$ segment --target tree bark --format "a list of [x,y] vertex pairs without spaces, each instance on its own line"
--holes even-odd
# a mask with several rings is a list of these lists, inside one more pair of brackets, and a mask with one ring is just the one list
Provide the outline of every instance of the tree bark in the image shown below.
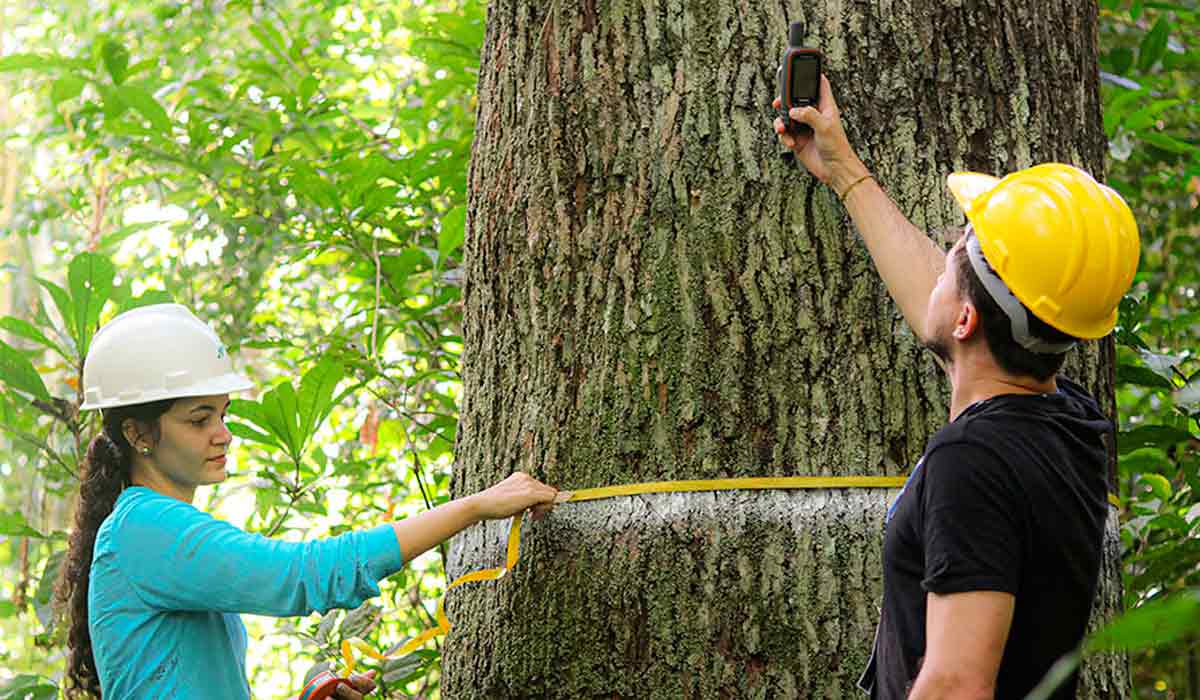
[[[1096,6],[1092,0],[994,3],[695,0],[493,0],[489,8],[470,184],[464,299],[464,385],[453,492],[462,496],[520,468],[565,489],[668,479],[771,475],[905,474],[946,418],[947,384],[894,307],[835,195],[781,156],[771,127],[774,72],[792,20],[806,22],[808,45],[821,47],[852,143],[914,224],[937,233],[964,222],[943,183],[953,169],[1003,173],[1043,160],[1063,160],[1098,172],[1105,150],[1097,85]],[[447,603],[455,627],[445,647],[443,691],[447,698],[849,698],[869,652],[881,597],[881,523],[893,490],[830,491],[667,494],[562,506],[548,520],[526,525],[523,557],[511,580],[459,589]],[[455,540],[450,574],[500,564],[506,523],[494,523]],[[1070,370],[1112,408],[1111,353],[1094,343],[1073,357]],[[1088,668],[1087,697],[1124,697],[1128,673],[1119,657]],[[1107,609],[1119,604],[1119,572],[1109,565],[1101,598]]]

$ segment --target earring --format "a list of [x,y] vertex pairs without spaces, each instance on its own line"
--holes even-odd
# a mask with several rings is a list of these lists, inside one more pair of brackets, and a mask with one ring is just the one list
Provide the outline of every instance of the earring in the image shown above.
[[151,454],[152,450],[147,447],[145,447],[140,450],[142,455],[148,456]]

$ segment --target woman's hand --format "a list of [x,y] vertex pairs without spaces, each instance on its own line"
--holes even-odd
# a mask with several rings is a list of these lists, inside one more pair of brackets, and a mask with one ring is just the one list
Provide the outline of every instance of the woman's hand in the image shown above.
[[550,511],[557,502],[562,502],[571,495],[567,492],[561,493],[554,488],[546,485],[523,472],[515,472],[504,480],[485,490],[469,497],[477,516],[481,520],[500,519],[512,516],[532,508],[535,518],[540,518]]
[[300,695],[288,699],[291,700],[323,700],[327,698],[337,698],[343,700],[361,700],[376,689],[374,678],[376,672],[372,670],[364,673],[351,674],[349,678],[341,679],[334,676],[332,672],[326,670],[316,674],[311,678],[307,679],[305,689]]
[[351,674],[347,680],[354,688],[349,687],[345,684],[339,684],[333,696],[342,700],[362,700],[364,696],[373,692],[377,687],[373,679],[376,672],[372,670],[364,673],[359,673]]
[[521,472],[517,472],[495,485],[481,492],[460,498],[410,518],[406,518],[392,523],[404,560],[409,561],[480,521],[508,517],[532,508],[536,519],[542,517],[558,502],[562,502],[571,496],[569,492],[560,492]]

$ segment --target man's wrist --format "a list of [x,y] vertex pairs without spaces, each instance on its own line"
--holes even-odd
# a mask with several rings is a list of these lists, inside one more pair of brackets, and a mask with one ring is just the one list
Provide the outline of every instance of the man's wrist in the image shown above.
[[865,177],[870,177],[871,173],[861,161],[855,157],[852,161],[842,166],[836,166],[832,168],[828,184],[841,198],[851,186],[860,181]]

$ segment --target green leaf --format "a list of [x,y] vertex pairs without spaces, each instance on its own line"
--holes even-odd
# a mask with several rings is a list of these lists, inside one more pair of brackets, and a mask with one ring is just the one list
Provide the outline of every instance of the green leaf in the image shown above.
[[102,99],[102,106],[105,117],[111,121],[116,121],[130,106],[123,98],[121,92],[111,86],[103,84],[97,84],[96,87],[100,94]]
[[[430,670],[425,658],[417,654],[408,654],[403,657],[386,660],[381,666],[381,676],[384,682],[390,685],[411,682]],[[404,642],[409,641],[405,638]]]
[[398,255],[391,255],[383,256],[381,263],[383,267],[384,274],[388,276],[393,286],[402,289],[406,289],[408,277],[419,268],[429,263],[429,256],[423,249],[413,246],[407,248]]
[[0,535],[14,537],[28,537],[42,539],[47,537],[30,526],[20,512],[8,512],[0,511]]
[[148,91],[131,85],[126,85],[119,89],[121,99],[148,120],[156,131],[163,135],[171,134],[172,122],[166,111]]
[[1134,59],[1134,54],[1132,49],[1122,47],[1110,51],[1107,57],[1110,69],[1114,74],[1121,75],[1126,74],[1133,63]]
[[1116,380],[1118,384],[1129,385],[1134,385],[1170,391],[1175,388],[1171,382],[1149,368],[1136,365],[1122,364],[1116,368]]
[[1146,527],[1151,530],[1166,530],[1185,535],[1190,531],[1190,527],[1187,521],[1182,517],[1174,513],[1165,513],[1155,517],[1148,522]]
[[283,381],[262,396],[260,417],[268,423],[260,426],[266,428],[279,437],[283,446],[293,461],[298,461],[302,454],[303,443],[299,436],[297,404],[295,390],[289,382]]
[[[301,688],[307,686],[315,677],[321,673],[328,672],[336,673],[329,661],[322,661],[313,665],[306,673],[301,684]],[[334,610],[327,613],[326,617],[335,613],[340,613],[340,610]]]
[[1160,17],[1141,42],[1138,53],[1138,69],[1143,72],[1147,71],[1161,58],[1167,47],[1169,35],[1169,27],[1166,15]]
[[1139,488],[1146,490],[1165,504],[1170,498],[1172,491],[1171,484],[1166,478],[1159,474],[1146,473],[1139,476]]
[[1155,600],[1129,611],[1109,624],[1090,638],[1086,644],[1087,651],[1129,651],[1156,647],[1171,643],[1194,632],[1200,625],[1200,591],[1186,590],[1169,596]]
[[58,696],[58,687],[50,680],[39,676],[27,674],[20,674],[7,681],[0,683],[0,700],[55,700]]
[[257,24],[253,24],[248,27],[251,34],[257,38],[263,47],[267,49],[279,59],[281,63],[287,64],[288,60],[284,52],[287,45],[285,39],[271,23],[264,21]]
[[239,438],[259,443],[277,449],[283,448],[279,441],[267,433],[258,431],[246,424],[235,422],[227,422],[227,427],[233,435]]
[[103,63],[114,83],[120,85],[126,78],[130,55],[124,45],[114,39],[105,39],[100,51]]
[[1156,446],[1165,447],[1192,439],[1192,435],[1188,432],[1174,427],[1163,425],[1148,425],[1139,427],[1129,431],[1123,431],[1119,434],[1117,442],[1119,453],[1123,454],[1139,448]]
[[[1117,126],[1122,123],[1125,117],[1140,101],[1147,94],[1147,90],[1131,90],[1118,95],[1104,108],[1104,131],[1111,138],[1115,133]],[[1120,307],[1123,321],[1129,310],[1136,310],[1138,306],[1137,300],[1128,296],[1122,299]]]
[[52,632],[55,620],[52,603],[56,581],[67,550],[61,549],[52,554],[48,559],[43,569],[39,583],[33,597],[35,612],[43,626],[48,632]]
[[75,75],[68,74],[61,77],[54,82],[51,87],[51,97],[52,105],[56,107],[61,103],[79,96],[86,85],[86,81]]
[[51,397],[35,367],[25,355],[0,340],[0,380],[7,384],[10,388],[24,392],[44,401],[50,401]]
[[273,403],[268,406],[265,399],[272,394],[268,392],[263,398],[262,402],[239,399],[231,400],[229,411],[232,415],[248,420],[276,439],[278,446],[290,452],[290,435],[285,418],[279,411],[277,404]]
[[141,295],[127,300],[118,308],[118,314],[147,305],[166,303],[172,303],[174,300],[171,294],[164,290],[153,289],[144,291]]
[[1162,113],[1176,106],[1184,104],[1184,100],[1176,99],[1166,99],[1153,101],[1127,117],[1124,121],[1124,125],[1127,129],[1139,132],[1156,124]]
[[307,441],[325,419],[332,407],[332,400],[337,385],[344,376],[344,367],[340,362],[324,357],[302,377],[298,399],[299,415],[299,424],[302,440]]
[[1167,473],[1173,466],[1163,450],[1156,448],[1142,448],[1119,456],[1118,461],[1122,474],[1161,473]]
[[465,207],[460,205],[447,212],[441,219],[440,226],[438,248],[441,258],[445,258],[462,246],[465,238]]
[[74,307],[71,301],[70,295],[63,289],[53,282],[41,278],[37,278],[37,282],[50,293],[52,299],[65,327],[71,334],[73,339],[78,343],[78,338],[74,337],[75,322]]
[[96,247],[97,251],[108,251],[113,250],[121,243],[128,238],[138,233],[155,227],[161,225],[173,223],[169,221],[151,221],[149,222],[139,222],[125,225],[110,232],[105,234],[100,240]]
[[69,265],[68,278],[73,304],[73,316],[75,324],[75,337],[81,357],[86,357],[91,338],[97,327],[101,310],[112,294],[115,269],[112,263],[105,257],[92,253],[85,252],[76,256]]
[[301,107],[305,106],[310,102],[312,97],[315,93],[319,86],[318,80],[312,75],[307,75],[301,82],[298,89],[298,95],[300,99]]
[[31,69],[41,72],[57,67],[57,63],[44,54],[27,54],[16,54],[0,57],[0,72],[8,72]]
[[1166,151],[1178,154],[1188,154],[1198,150],[1191,145],[1159,131],[1147,131],[1139,134],[1139,136],[1142,140]]
[[21,319],[9,316],[0,319],[0,328],[39,344],[54,351],[70,363],[70,359],[62,348],[43,333],[36,326]]
[[340,625],[339,634],[343,639],[354,637],[364,638],[380,623],[382,608],[370,602],[366,602],[359,607],[348,612]]
[[270,153],[273,143],[273,134],[269,132],[262,132],[255,138],[254,145],[254,154],[256,158],[260,160],[266,157]]

